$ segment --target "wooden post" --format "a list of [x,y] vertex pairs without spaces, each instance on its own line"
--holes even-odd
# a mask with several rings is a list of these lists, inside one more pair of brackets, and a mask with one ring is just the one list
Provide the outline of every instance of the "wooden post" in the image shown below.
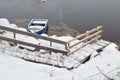
[[[50,41],[50,47],[52,47],[52,41]],[[50,52],[50,56],[52,54],[51,50]]]
[[67,43],[69,48],[70,44],[70,43]]
[[50,47],[52,47],[52,41],[50,41]]
[[66,44],[65,43],[65,48],[67,51],[70,43]]
[[57,67],[59,64],[59,58],[57,54]]
[[13,33],[14,37],[14,39],[16,39],[16,35],[14,31]]
[[[88,37],[90,35],[90,31],[86,31],[86,37]],[[87,38],[86,42],[89,40]]]
[[[98,26],[97,28],[97,32],[101,30],[102,30],[102,26]],[[95,37],[99,36],[101,34],[97,34]],[[100,38],[97,38],[99,39],[96,39],[97,42]]]

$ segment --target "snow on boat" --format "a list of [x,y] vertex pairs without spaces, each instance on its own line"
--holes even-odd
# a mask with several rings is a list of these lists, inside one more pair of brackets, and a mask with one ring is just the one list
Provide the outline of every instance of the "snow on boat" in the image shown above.
[[47,33],[48,27],[48,20],[46,19],[32,19],[28,25],[28,30],[33,33],[35,33],[39,35],[44,34],[42,33]]

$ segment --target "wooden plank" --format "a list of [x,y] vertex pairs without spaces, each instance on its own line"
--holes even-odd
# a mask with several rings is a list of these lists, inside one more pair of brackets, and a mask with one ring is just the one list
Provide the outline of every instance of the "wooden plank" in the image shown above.
[[55,39],[43,36],[42,36],[28,32],[23,31],[15,29],[2,26],[0,26],[0,29],[8,31],[17,33],[29,36],[42,39],[49,41],[58,43],[66,45],[67,43],[67,42]]
[[97,32],[84,38],[82,39],[77,43],[71,46],[68,47],[71,48],[83,42],[96,36],[102,33],[102,30],[101,30]]
[[91,34],[102,29],[102,26],[98,26],[98,27],[93,29],[89,31],[89,34]]
[[20,44],[33,47],[36,47],[40,49],[49,50],[53,52],[59,53],[63,53],[65,55],[69,52],[64,50],[59,50],[57,49],[44,46],[42,46],[35,44],[30,43],[22,41],[9,38],[1,36],[0,37],[1,40],[10,41],[11,42]]
[[85,36],[87,34],[85,33],[83,34],[81,34],[77,36],[73,39],[70,40],[66,43],[69,43],[73,41],[79,39],[77,38],[81,38]]
[[88,31],[86,31],[86,33],[81,34],[77,36],[73,39],[72,39],[67,42],[68,44],[73,41],[84,37],[87,35],[100,30],[102,29],[102,26],[98,26],[98,27]]
[[102,46],[103,46],[107,45],[99,42],[95,42],[94,44]]
[[90,44],[94,42],[100,38],[102,36],[100,35],[96,37],[85,43],[84,45],[77,49],[67,54],[69,54],[70,55],[74,53],[82,48],[88,44]]
[[[16,51],[14,51],[14,47],[11,47],[11,48],[8,47],[6,47],[6,49],[7,51],[11,51],[12,50],[12,52],[14,51],[14,53],[6,53],[10,55],[14,56],[25,60],[31,61],[36,63],[41,63],[41,64],[51,65],[52,66],[54,65],[55,67],[59,67],[59,68],[73,69],[73,66],[67,66],[67,65],[60,65],[60,61],[57,61],[56,59],[52,59],[51,57],[50,58],[39,56],[30,53],[30,52],[27,52],[27,54],[21,56],[21,53],[23,53],[23,51],[18,53],[17,55],[15,54],[14,54]],[[33,56],[34,57],[34,59],[30,57],[26,56],[25,55]],[[49,63],[50,60],[50,63]],[[13,48],[11,49],[11,48]],[[53,62],[52,62],[53,61]]]
[[96,41],[102,37],[101,35],[100,35],[96,37],[87,42],[87,44],[90,44]]
[[101,40],[99,42],[104,44],[108,44],[112,42],[109,41]]

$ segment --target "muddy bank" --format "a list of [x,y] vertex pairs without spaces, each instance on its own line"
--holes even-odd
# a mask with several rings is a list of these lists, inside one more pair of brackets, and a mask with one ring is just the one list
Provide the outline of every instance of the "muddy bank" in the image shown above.
[[[55,35],[60,36],[64,36],[68,35],[75,36],[79,34],[79,32],[69,27],[65,24],[63,23],[58,24],[60,25],[50,25],[48,22],[49,26],[48,31],[48,35]],[[14,23],[19,26],[22,27],[27,28],[27,26],[29,22],[31,19],[12,19],[10,20],[13,24]]]
[[71,28],[70,28],[65,24],[61,23],[61,24],[57,26],[53,25],[49,25],[48,31],[48,35],[54,35],[61,36],[66,35],[64,36],[69,35],[74,36],[74,37],[78,35],[79,33],[79,32]]
[[119,51],[120,49],[120,43],[116,43],[118,47]]

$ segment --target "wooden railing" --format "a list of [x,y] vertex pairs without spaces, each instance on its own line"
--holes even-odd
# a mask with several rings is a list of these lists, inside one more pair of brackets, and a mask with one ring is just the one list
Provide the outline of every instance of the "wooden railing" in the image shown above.
[[[32,34],[32,33],[19,30],[15,29],[2,26],[0,26],[0,29],[3,30],[13,32],[14,34],[17,33],[24,35],[30,36],[38,39],[42,39],[48,41],[50,41],[50,46],[49,47],[43,46],[38,45],[22,41],[14,39],[7,38],[3,36],[0,36],[1,41],[2,40],[11,41],[12,42],[21,44],[34,47],[38,47],[36,48],[52,51],[58,53],[62,53],[66,55],[68,55],[66,54],[71,52],[69,52],[70,50],[69,49],[73,47],[82,43],[84,43],[84,45],[80,47],[82,47],[99,39],[101,38],[102,28],[102,26],[98,26],[98,27],[93,29],[89,31],[86,31],[86,33],[81,34],[75,37],[75,38],[68,41],[67,42],[51,38],[50,37],[40,36],[36,34]],[[56,43],[61,44],[65,46],[65,50],[62,50],[56,49],[52,47],[52,43]],[[72,42],[76,40],[80,40],[79,41],[71,45]],[[76,51],[80,49],[81,48],[74,50]]]
[[[89,31],[86,31],[86,33],[81,34],[77,36],[73,39],[69,40],[67,43],[69,48],[71,48],[83,42],[84,43],[89,43],[93,42],[97,40],[101,37],[102,30],[102,26],[98,26],[98,27],[93,29]],[[78,40],[80,41],[76,43],[71,45],[72,42],[76,40]]]
[[[68,53],[67,46],[67,42],[66,42],[59,40],[47,37],[44,36],[40,36],[36,34],[32,34],[32,33],[19,30],[11,28],[9,28],[4,26],[0,26],[0,29],[3,30],[13,32],[14,34],[17,33],[24,35],[30,36],[38,39],[42,39],[48,41],[50,41],[50,47],[42,46],[37,45],[30,43],[24,42],[19,40],[7,38],[2,36],[0,36],[0,39],[8,41],[8,40],[12,42],[15,42],[21,44],[25,45],[23,44],[34,47],[39,47],[41,49],[49,50],[54,52],[63,53],[65,54]],[[55,43],[61,44],[65,46],[65,50],[53,49],[52,46],[53,41]]]

